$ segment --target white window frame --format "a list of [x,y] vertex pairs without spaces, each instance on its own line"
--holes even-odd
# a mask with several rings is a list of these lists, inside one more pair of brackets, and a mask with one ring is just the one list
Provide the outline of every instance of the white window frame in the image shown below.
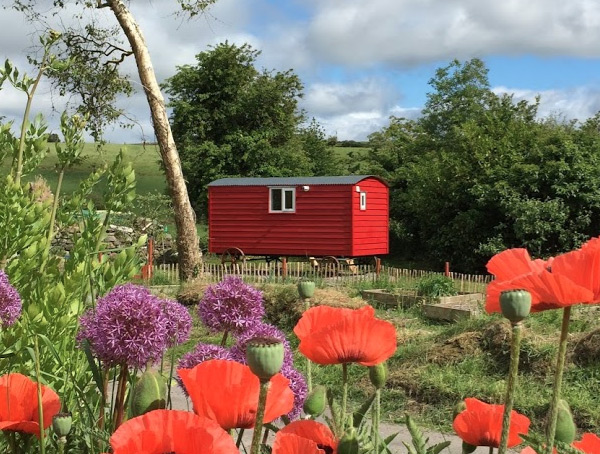
[[359,195],[360,210],[364,212],[367,208],[367,193],[365,192],[360,192]]
[[[269,213],[291,213],[295,212],[296,188],[294,187],[269,187]],[[282,210],[274,210],[272,206],[272,195],[274,190],[278,190],[281,191],[281,196]],[[286,207],[286,199],[285,195],[290,192],[292,193],[292,207]]]

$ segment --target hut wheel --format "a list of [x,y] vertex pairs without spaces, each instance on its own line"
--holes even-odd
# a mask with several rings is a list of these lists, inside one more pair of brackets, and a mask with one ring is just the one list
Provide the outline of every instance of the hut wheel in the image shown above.
[[245,255],[242,250],[236,247],[226,249],[221,256],[221,264],[231,263],[233,265],[239,262],[244,263],[245,261]]

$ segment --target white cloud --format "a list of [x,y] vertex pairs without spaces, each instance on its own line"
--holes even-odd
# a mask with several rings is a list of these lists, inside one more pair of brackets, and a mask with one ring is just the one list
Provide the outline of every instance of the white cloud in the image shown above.
[[584,120],[593,116],[600,111],[600,88],[596,87],[586,86],[577,87],[569,89],[552,89],[539,91],[527,89],[511,88],[501,86],[493,87],[493,91],[498,94],[512,94],[515,102],[523,100],[530,102],[534,102],[536,97],[540,96],[540,102],[538,112],[538,117],[541,118],[558,115],[567,119],[573,119]]

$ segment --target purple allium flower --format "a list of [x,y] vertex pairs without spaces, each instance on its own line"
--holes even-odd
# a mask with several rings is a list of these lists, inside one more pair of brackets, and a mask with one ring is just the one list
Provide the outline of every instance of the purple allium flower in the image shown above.
[[289,386],[294,395],[294,406],[291,411],[286,416],[291,420],[297,419],[301,414],[308,391],[307,385],[304,376],[290,365],[284,365],[281,371],[282,375],[289,379],[290,383]]
[[263,299],[262,292],[247,284],[240,278],[236,276],[227,276],[220,282],[207,288],[203,297],[198,306],[198,314],[205,325],[210,329],[216,332],[223,331],[239,332],[261,320],[264,313]]
[[[211,344],[199,343],[193,351],[189,352],[182,356],[177,365],[177,369],[187,368],[188,370],[205,361],[213,359],[219,359],[232,360],[234,359],[229,350],[223,347]],[[188,394],[182,381],[178,374],[176,374],[175,378],[179,385],[186,395]]]
[[148,362],[157,360],[166,350],[168,340],[167,321],[160,299],[152,294],[144,287],[130,284],[114,287],[105,297],[99,299],[95,310],[89,310],[80,317],[80,330],[77,337],[80,342],[84,339],[89,340],[91,349],[97,357],[107,365],[124,364],[130,366],[141,368],[145,367]]
[[15,323],[21,312],[22,302],[18,292],[10,283],[8,277],[4,271],[0,269],[0,324],[5,328]]
[[166,317],[166,325],[168,340],[167,347],[171,347],[182,344],[189,339],[192,326],[192,319],[187,309],[181,304],[173,300],[166,299],[161,301],[163,310]]
[[283,366],[292,366],[293,362],[293,354],[289,343],[286,338],[284,333],[275,326],[262,322],[257,322],[250,326],[242,332],[236,335],[236,343],[232,346],[231,351],[234,360],[246,364],[246,347],[249,340],[258,337],[271,337],[279,340],[283,343],[284,349],[284,361]]

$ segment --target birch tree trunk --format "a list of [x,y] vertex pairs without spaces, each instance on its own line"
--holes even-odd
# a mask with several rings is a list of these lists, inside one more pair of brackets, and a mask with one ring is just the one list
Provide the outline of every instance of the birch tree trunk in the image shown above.
[[199,246],[195,221],[195,215],[190,202],[182,171],[181,164],[172,133],[166,109],[165,102],[155,75],[147,45],[141,30],[133,16],[121,0],[107,0],[106,3],[114,13],[132,48],[141,82],[145,92],[151,112],[153,124],[166,174],[167,182],[174,208],[177,233],[177,246],[179,259],[180,279],[189,280],[201,272],[202,255]]

